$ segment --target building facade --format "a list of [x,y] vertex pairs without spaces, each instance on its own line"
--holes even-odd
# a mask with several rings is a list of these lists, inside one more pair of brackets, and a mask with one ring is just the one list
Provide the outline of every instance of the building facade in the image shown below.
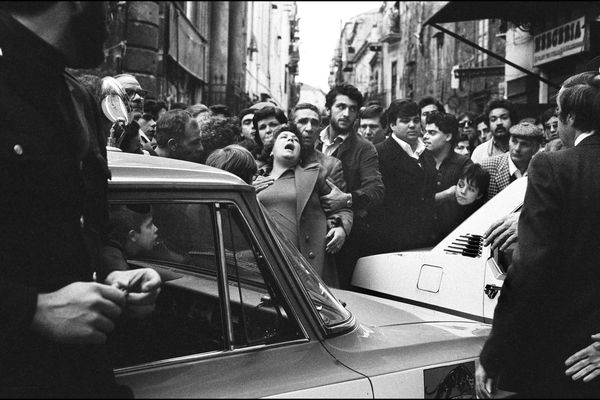
[[114,1],[113,20],[110,27],[110,35],[105,47],[105,61],[99,68],[77,72],[102,76],[130,73],[136,76],[143,88],[149,92],[149,98],[165,100],[169,103],[182,102],[189,104],[202,103],[207,105],[225,104],[235,113],[262,98],[270,98],[286,109],[297,101],[298,89],[295,80],[299,55],[297,50],[298,34],[295,2],[185,1]]
[[[497,97],[507,98],[519,105],[525,116],[536,116],[549,105],[564,78],[589,68],[590,62],[600,51],[600,2],[573,2],[569,3],[537,2],[525,4],[518,2],[482,2],[473,8],[473,2],[383,2],[371,33],[366,40],[355,34],[356,21],[365,18],[365,14],[354,17],[342,29],[339,44],[334,53],[330,74],[330,84],[346,81],[358,87],[370,98],[387,107],[393,99],[406,98],[417,101],[426,96],[431,96],[441,101],[449,112],[457,114],[467,111],[480,113],[488,100]],[[365,59],[369,61],[369,86],[365,88],[364,79]],[[365,50],[349,57],[349,47]],[[432,26],[432,19],[443,29]],[[356,38],[349,42],[348,37]]]

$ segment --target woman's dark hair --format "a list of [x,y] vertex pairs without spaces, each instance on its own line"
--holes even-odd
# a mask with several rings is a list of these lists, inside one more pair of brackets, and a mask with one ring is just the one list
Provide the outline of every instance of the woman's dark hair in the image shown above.
[[220,115],[214,115],[208,114],[199,125],[202,144],[206,155],[217,149],[220,149],[232,144],[236,144],[241,139],[241,127],[236,117],[234,118],[224,117]]
[[284,112],[280,108],[276,107],[267,106],[255,111],[253,118],[254,134],[254,139],[256,143],[255,149],[253,153],[258,161],[266,161],[263,156],[264,156],[264,145],[260,137],[258,126],[259,121],[263,120],[270,117],[274,117],[282,124],[289,122]]
[[489,172],[483,168],[480,164],[475,163],[466,166],[462,171],[459,179],[464,179],[467,183],[477,187],[483,199],[486,197],[489,186],[490,176]]
[[217,168],[233,173],[249,184],[251,184],[253,176],[257,173],[257,166],[253,156],[248,150],[238,145],[229,145],[223,148],[219,149],[212,152],[207,159],[205,164]]

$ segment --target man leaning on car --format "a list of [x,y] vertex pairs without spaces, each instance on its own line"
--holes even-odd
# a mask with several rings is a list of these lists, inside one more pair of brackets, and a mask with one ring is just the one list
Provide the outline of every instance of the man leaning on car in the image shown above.
[[[64,68],[93,68],[103,61],[103,42],[106,37],[107,2],[1,2],[0,8],[0,131],[4,140],[0,154],[0,219],[2,226],[0,237],[0,397],[129,397],[130,392],[116,383],[103,346],[118,317],[122,314],[152,306],[158,293],[160,278],[154,270],[96,272],[99,278],[107,276],[104,283],[93,282],[93,243],[98,240],[107,217],[107,181],[109,173],[106,161],[105,138],[101,132],[99,108],[91,96]],[[142,280],[143,293],[127,293],[130,289],[128,284],[133,278]]]

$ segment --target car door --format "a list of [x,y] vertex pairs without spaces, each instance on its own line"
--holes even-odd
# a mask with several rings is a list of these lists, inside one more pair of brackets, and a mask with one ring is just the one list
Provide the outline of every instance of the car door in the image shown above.
[[153,268],[162,276],[163,284],[155,312],[142,320],[124,319],[109,340],[109,349],[118,381],[130,387],[136,397],[251,397],[280,396],[307,391],[316,395],[334,385],[349,385],[364,378],[338,363],[302,323],[288,296],[272,272],[272,265],[263,252],[264,246],[259,243],[236,204],[229,201],[151,201],[144,199],[150,204],[159,239],[152,250],[126,259],[130,268]]

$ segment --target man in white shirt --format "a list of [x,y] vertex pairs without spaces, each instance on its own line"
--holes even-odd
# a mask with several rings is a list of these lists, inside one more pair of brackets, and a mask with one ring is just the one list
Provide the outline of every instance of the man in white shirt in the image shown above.
[[420,157],[426,147],[421,139],[421,119],[419,113],[419,107],[415,102],[407,100],[393,100],[387,111],[388,120],[392,134],[383,142],[376,145],[385,192],[383,204],[375,212],[373,218],[376,222],[376,237],[373,244],[373,253],[400,251],[432,245],[435,240],[434,199],[436,187],[436,166]]
[[483,160],[490,158],[494,156],[506,153],[509,149],[509,130],[519,119],[514,106],[509,100],[501,99],[493,99],[486,106],[484,112],[488,119],[488,125],[492,134],[492,139],[477,146],[473,151],[471,158],[473,162],[481,164]]

